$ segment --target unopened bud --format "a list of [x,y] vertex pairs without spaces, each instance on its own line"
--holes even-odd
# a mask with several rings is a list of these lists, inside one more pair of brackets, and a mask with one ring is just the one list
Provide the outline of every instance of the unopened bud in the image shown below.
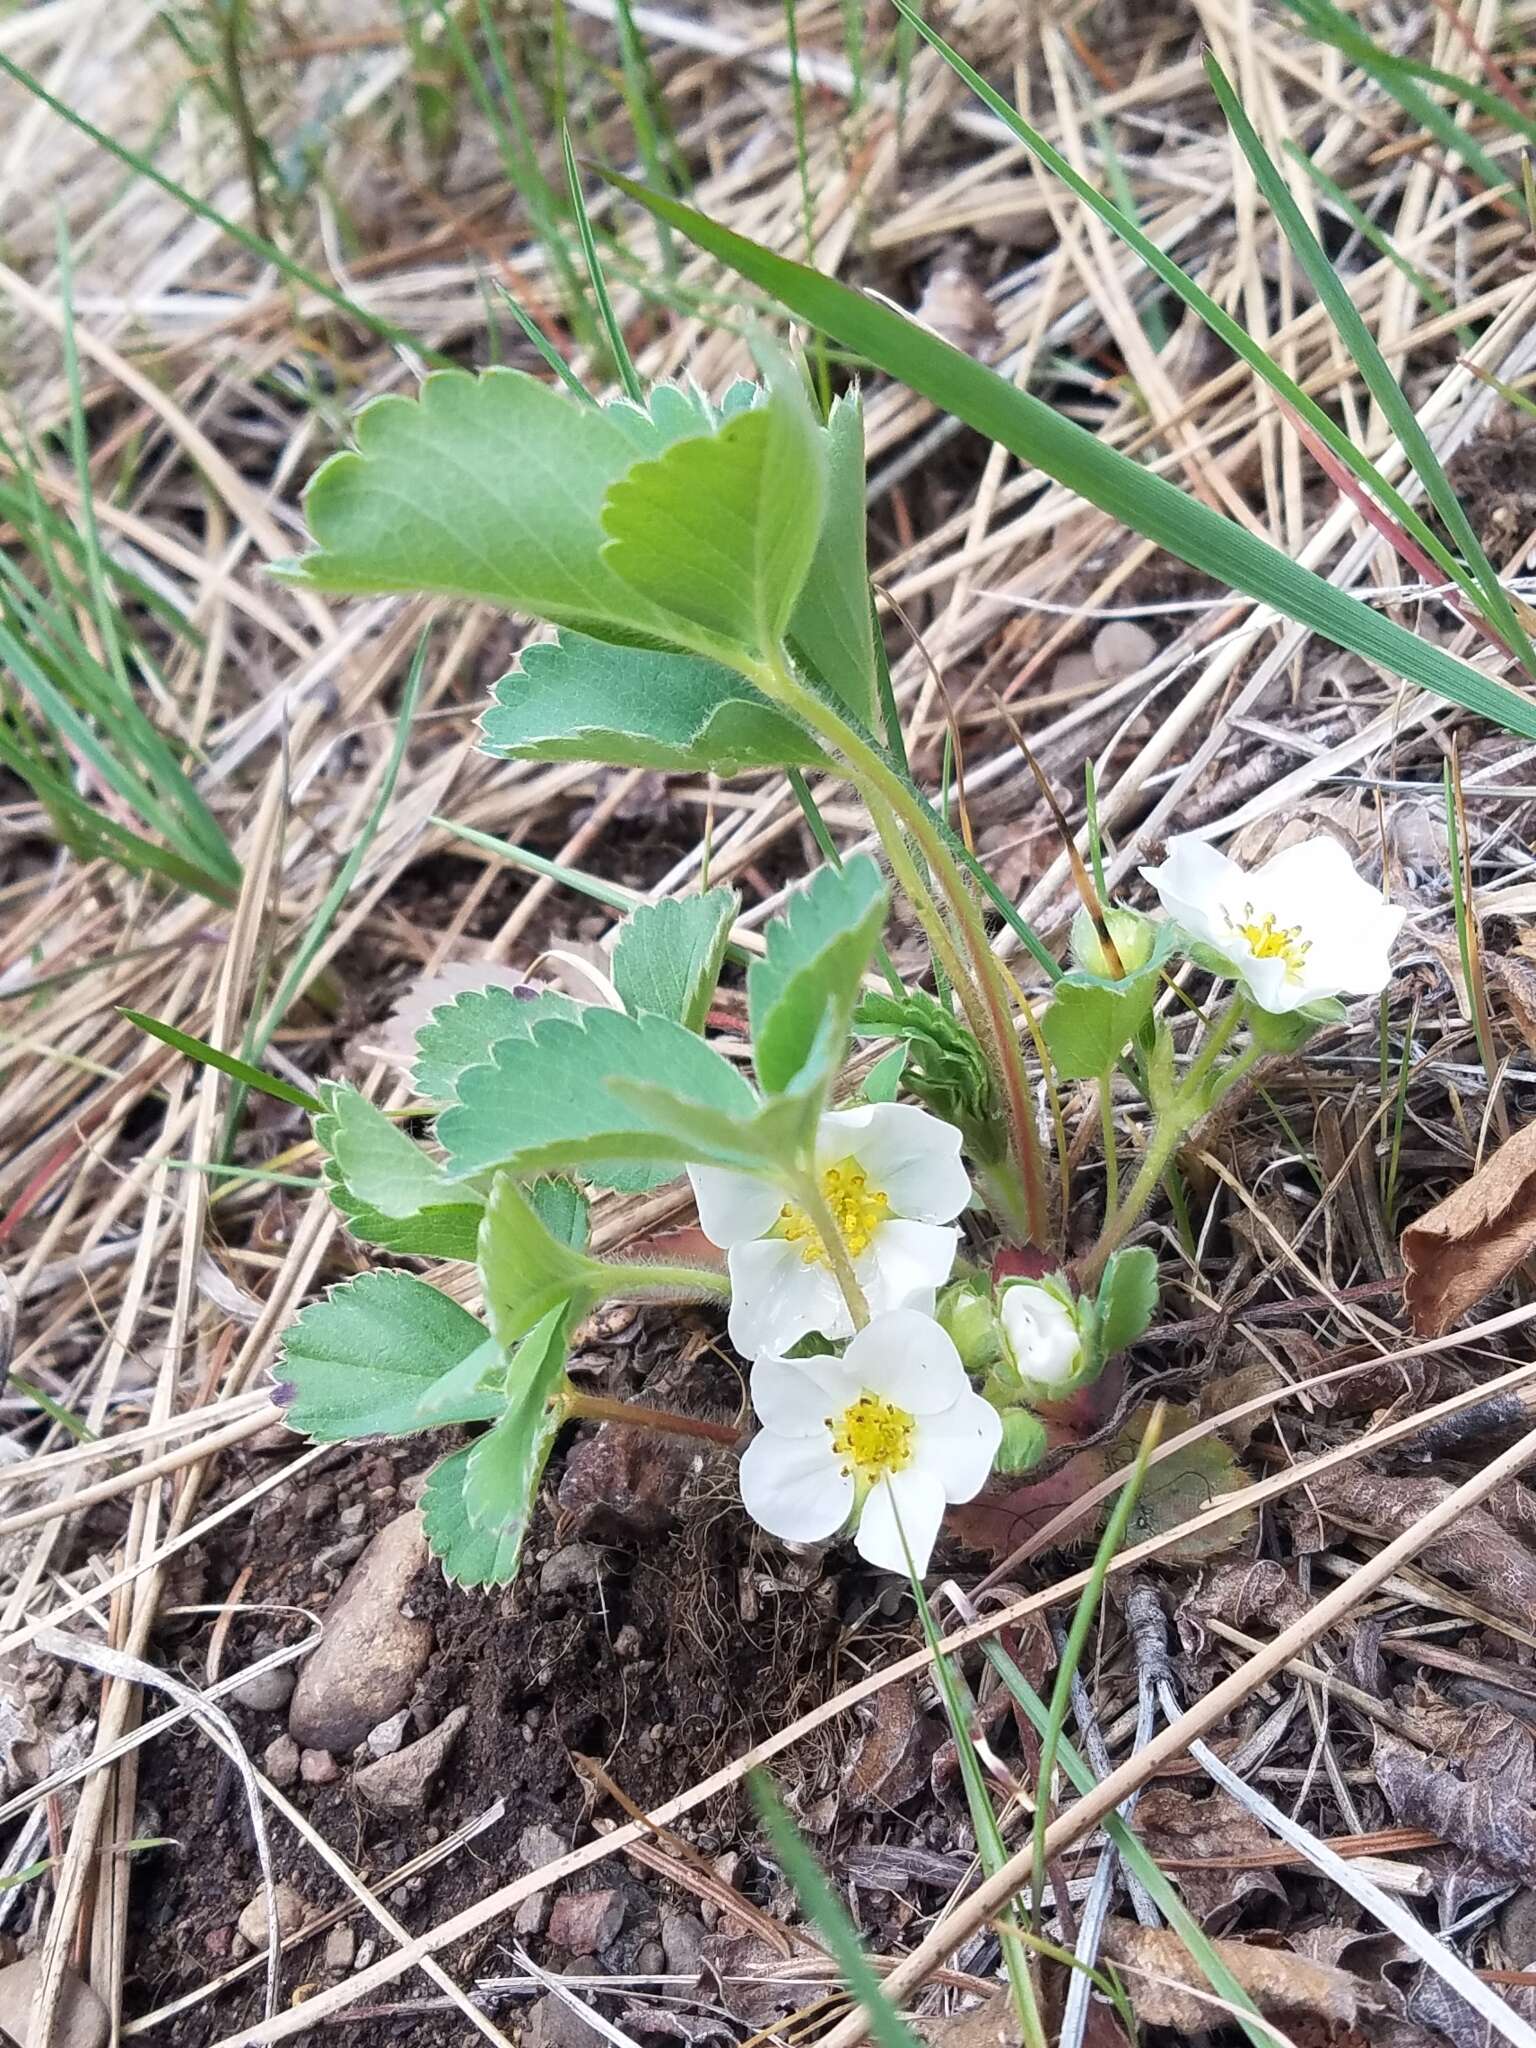
[[1113,907],[1103,913],[1102,921],[1111,939],[1118,962],[1110,956],[1093,919],[1085,907],[1077,912],[1071,927],[1070,948],[1073,960],[1082,970],[1102,979],[1121,979],[1145,966],[1152,955],[1156,928],[1152,920],[1135,911]]

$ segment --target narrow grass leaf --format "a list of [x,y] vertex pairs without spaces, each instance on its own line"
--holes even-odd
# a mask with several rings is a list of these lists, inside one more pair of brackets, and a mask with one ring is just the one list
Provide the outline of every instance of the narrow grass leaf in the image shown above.
[[210,1066],[251,1088],[303,1109],[312,1115],[323,1114],[325,1106],[316,1096],[211,1045],[205,1041],[168,1023],[123,1006],[119,1013],[150,1035],[202,1065]]

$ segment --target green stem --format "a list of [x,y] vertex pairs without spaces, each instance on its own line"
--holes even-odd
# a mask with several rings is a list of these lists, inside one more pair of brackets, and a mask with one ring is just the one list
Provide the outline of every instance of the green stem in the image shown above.
[[1119,1174],[1118,1151],[1114,1120],[1113,1091],[1113,1069],[1100,1077],[1098,1086],[1105,1173],[1105,1215],[1113,1214],[1118,1205],[1119,1195]]
[[572,1390],[564,1395],[564,1411],[568,1419],[605,1422],[623,1426],[651,1429],[663,1433],[704,1439],[721,1445],[735,1445],[742,1434],[734,1425],[714,1422],[606,1397],[591,1395]]
[[644,1261],[613,1263],[607,1267],[604,1292],[607,1297],[640,1300],[728,1300],[732,1290],[726,1274],[705,1267]]
[[[985,923],[943,837],[917,793],[890,766],[875,747],[796,678],[781,654],[750,671],[749,678],[771,698],[783,705],[842,756],[880,828],[875,797],[909,834],[942,888],[972,970],[969,974],[948,965],[959,956],[941,920],[931,922],[922,905],[933,901],[919,879],[919,895],[911,896],[916,867],[900,835],[887,825],[880,833],[894,872],[917,909],[929,938],[961,996],[979,1041],[988,1049],[1009,1110],[1013,1145],[1026,1200],[1029,1238],[1041,1246],[1051,1241],[1051,1222],[1043,1159],[1033,1116],[1027,1072],[1011,1014],[1008,990],[986,935]],[[985,1015],[985,1027],[978,1030],[972,1005],[978,998]]]
[[856,1330],[864,1327],[871,1319],[868,1303],[854,1272],[845,1242],[816,1177],[809,1174],[795,1185],[799,1204],[816,1230]]
[[[1095,1285],[1107,1261],[1138,1222],[1188,1131],[1204,1116],[1217,1098],[1210,1086],[1211,1072],[1242,1020],[1246,1004],[1236,996],[1208,1030],[1207,1039],[1172,1098],[1159,1109],[1153,1133],[1125,1196],[1112,1210],[1093,1249],[1079,1269],[1080,1286],[1085,1293]],[[1259,1056],[1261,1049],[1250,1045],[1221,1080],[1221,1093]]]

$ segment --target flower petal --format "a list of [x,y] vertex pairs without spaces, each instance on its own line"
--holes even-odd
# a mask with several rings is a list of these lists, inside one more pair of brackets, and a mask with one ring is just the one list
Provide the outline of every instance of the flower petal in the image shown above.
[[969,1383],[958,1350],[945,1330],[935,1321],[913,1309],[902,1308],[877,1315],[853,1338],[844,1355],[843,1366],[859,1385],[881,1395],[916,1417],[929,1418],[952,1406],[969,1391]]
[[854,1507],[854,1480],[843,1474],[824,1435],[820,1442],[788,1438],[766,1429],[754,1437],[741,1458],[739,1478],[743,1503],[752,1518],[774,1535],[786,1541],[813,1542],[832,1536],[842,1527]]
[[872,1184],[887,1195],[894,1215],[931,1224],[948,1223],[958,1216],[970,1198],[971,1184],[960,1158],[961,1133],[953,1126],[911,1104],[885,1103],[829,1113],[820,1122],[817,1145],[818,1158],[828,1165],[851,1155],[865,1170]]
[[760,1355],[752,1365],[750,1382],[753,1408],[764,1426],[784,1437],[804,1439],[824,1435],[827,1415],[840,1415],[859,1395],[861,1385],[840,1359],[820,1355],[791,1361],[774,1355]]
[[914,1466],[876,1484],[866,1498],[855,1539],[859,1554],[876,1567],[906,1575],[909,1551],[913,1570],[920,1577],[926,1573],[946,1505],[943,1485],[937,1477]]
[[827,1267],[803,1260],[799,1247],[783,1239],[764,1238],[732,1247],[727,1255],[732,1297],[728,1326],[732,1344],[748,1359],[768,1353],[781,1356],[803,1337],[818,1330],[830,1339],[840,1339],[852,1333],[852,1322],[835,1279]]
[[1240,906],[1247,880],[1242,869],[1208,842],[1185,835],[1169,841],[1166,860],[1158,867],[1143,867],[1140,872],[1157,893],[1166,913],[1192,938],[1225,953],[1232,933],[1226,910],[1235,902]]
[[980,1491],[993,1467],[1002,1436],[1002,1418],[989,1402],[969,1388],[956,1404],[937,1414],[923,1418],[915,1435],[913,1470],[930,1474],[941,1482],[948,1502],[969,1501]]
[[959,1235],[954,1227],[897,1219],[879,1225],[867,1250],[854,1262],[855,1275],[863,1289],[872,1316],[912,1305],[915,1298],[941,1286],[950,1278]]
[[688,1167],[688,1176],[693,1188],[701,1228],[713,1244],[728,1250],[743,1242],[763,1237],[776,1223],[784,1198],[782,1191],[763,1178],[714,1167]]

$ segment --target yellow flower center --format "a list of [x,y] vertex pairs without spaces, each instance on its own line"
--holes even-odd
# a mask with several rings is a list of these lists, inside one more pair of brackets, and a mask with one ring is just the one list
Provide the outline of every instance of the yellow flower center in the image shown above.
[[838,1417],[826,1417],[834,1452],[843,1462],[843,1472],[867,1486],[911,1464],[915,1424],[913,1416],[878,1394],[866,1390]]
[[[857,1257],[867,1250],[878,1227],[890,1217],[889,1199],[884,1191],[870,1187],[866,1172],[852,1158],[826,1168],[820,1176],[820,1191],[850,1257]],[[781,1207],[775,1234],[800,1246],[802,1261],[808,1265],[830,1263],[819,1230],[804,1209],[788,1202]]]
[[1256,959],[1282,959],[1290,976],[1299,976],[1312,942],[1302,939],[1300,926],[1278,927],[1274,912],[1268,912],[1261,918],[1256,917],[1253,904],[1244,905],[1243,921],[1229,920],[1235,930],[1247,943]]

